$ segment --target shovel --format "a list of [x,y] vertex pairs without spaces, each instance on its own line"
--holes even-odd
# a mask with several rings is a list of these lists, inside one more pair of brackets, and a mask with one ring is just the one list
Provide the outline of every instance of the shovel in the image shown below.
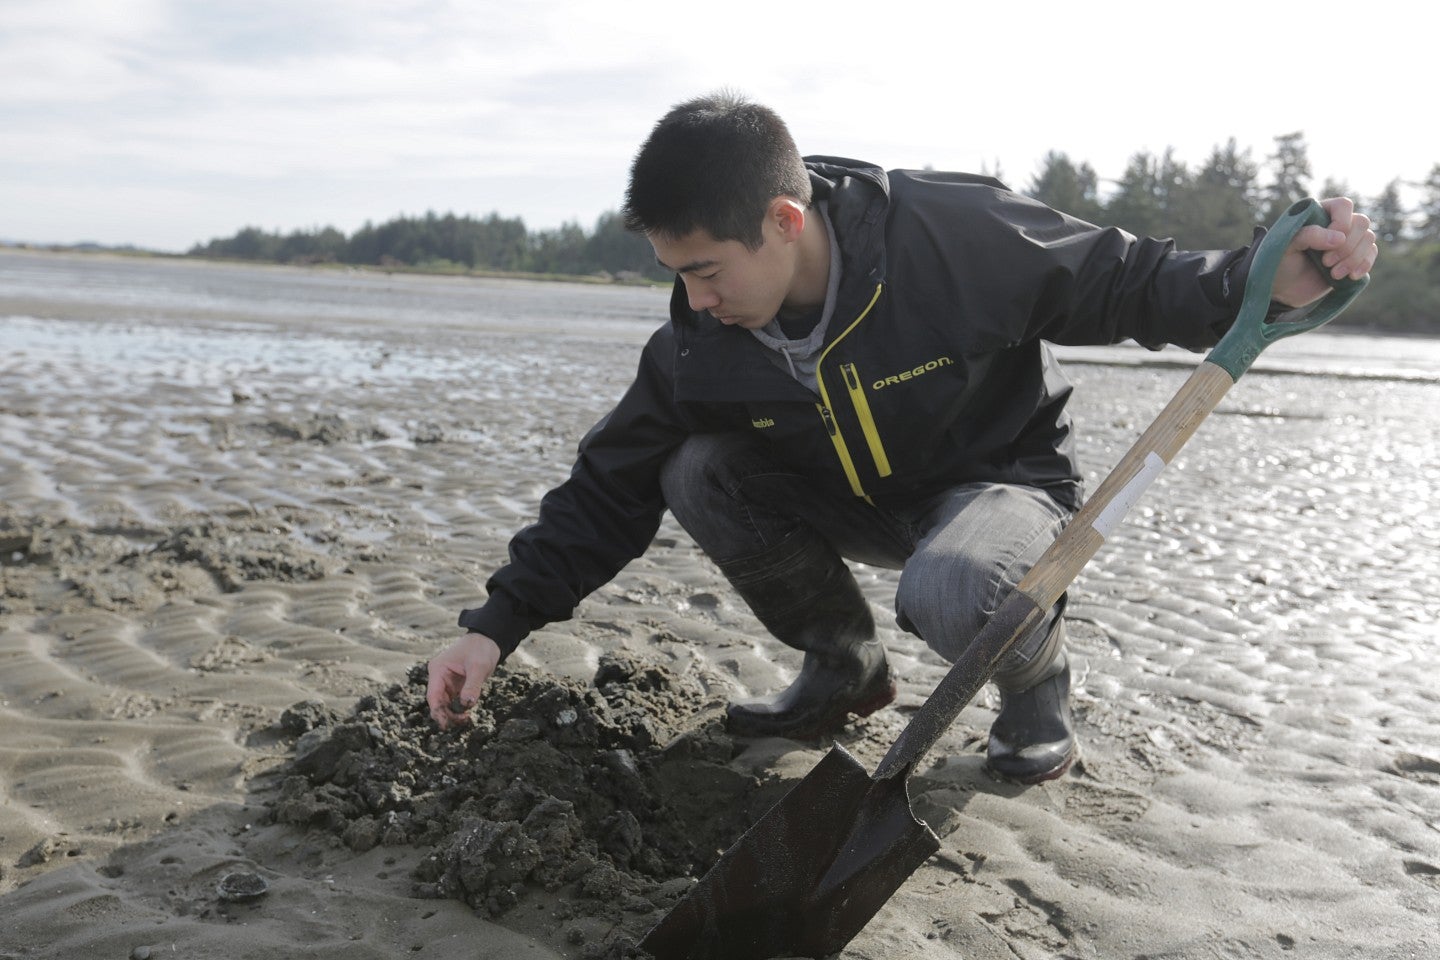
[[907,725],[872,775],[839,744],[740,838],[643,939],[640,946],[659,960],[766,960],[777,957],[824,957],[845,947],[908,877],[940,847],[937,835],[910,811],[907,777],[986,682],[1005,653],[1037,626],[1132,506],[1265,347],[1274,341],[1319,327],[1341,313],[1366,285],[1369,279],[1333,281],[1333,289],[1297,321],[1267,321],[1276,269],[1295,234],[1307,224],[1328,225],[1329,217],[1315,200],[1305,199],[1290,207],[1263,239],[1254,256],[1241,308],[1235,323],[979,633]]

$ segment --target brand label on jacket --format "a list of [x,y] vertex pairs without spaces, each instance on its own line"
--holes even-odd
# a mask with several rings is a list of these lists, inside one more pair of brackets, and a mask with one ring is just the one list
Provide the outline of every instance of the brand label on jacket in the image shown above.
[[889,386],[896,385],[945,366],[953,365],[953,361],[947,356],[942,356],[918,365],[908,370],[876,380],[871,384],[871,389],[877,391]]

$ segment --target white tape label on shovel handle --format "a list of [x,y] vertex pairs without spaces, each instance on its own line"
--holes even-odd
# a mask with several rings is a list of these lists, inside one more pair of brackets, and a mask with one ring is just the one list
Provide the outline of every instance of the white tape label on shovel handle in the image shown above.
[[1144,462],[1138,473],[1121,489],[1093,522],[1092,526],[1103,538],[1108,539],[1113,531],[1120,523],[1129,510],[1166,466],[1165,461],[1152,451],[1147,454]]

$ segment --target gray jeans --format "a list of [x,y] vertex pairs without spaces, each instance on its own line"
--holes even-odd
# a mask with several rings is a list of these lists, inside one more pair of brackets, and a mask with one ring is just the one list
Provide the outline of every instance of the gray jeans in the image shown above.
[[[671,513],[716,564],[753,558],[792,536],[819,536],[833,548],[835,564],[852,561],[901,571],[895,603],[897,622],[947,660],[954,661],[1063,528],[1070,514],[1039,488],[991,483],[963,484],[903,507],[878,508],[847,493],[831,494],[818,490],[812,480],[777,462],[760,442],[742,433],[693,435],[673,454],[662,472],[663,490]],[[1063,598],[1042,627],[1010,652],[1000,666],[1004,672],[1021,669],[1043,645],[1048,629],[1063,608]]]

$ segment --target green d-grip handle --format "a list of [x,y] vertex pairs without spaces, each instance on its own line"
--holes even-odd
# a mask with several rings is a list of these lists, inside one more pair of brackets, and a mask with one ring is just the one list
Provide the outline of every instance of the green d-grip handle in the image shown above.
[[[1295,203],[1279,218],[1263,238],[1252,260],[1241,308],[1232,327],[1205,359],[1225,369],[1236,382],[1261,352],[1273,342],[1317,328],[1338,316],[1368,284],[1370,278],[1331,280],[1332,290],[1297,319],[1284,321],[1266,320],[1271,307],[1273,283],[1282,258],[1298,231],[1308,225],[1328,226],[1330,217],[1316,199],[1306,198]],[[1316,251],[1310,251],[1316,267],[1329,276]]]

